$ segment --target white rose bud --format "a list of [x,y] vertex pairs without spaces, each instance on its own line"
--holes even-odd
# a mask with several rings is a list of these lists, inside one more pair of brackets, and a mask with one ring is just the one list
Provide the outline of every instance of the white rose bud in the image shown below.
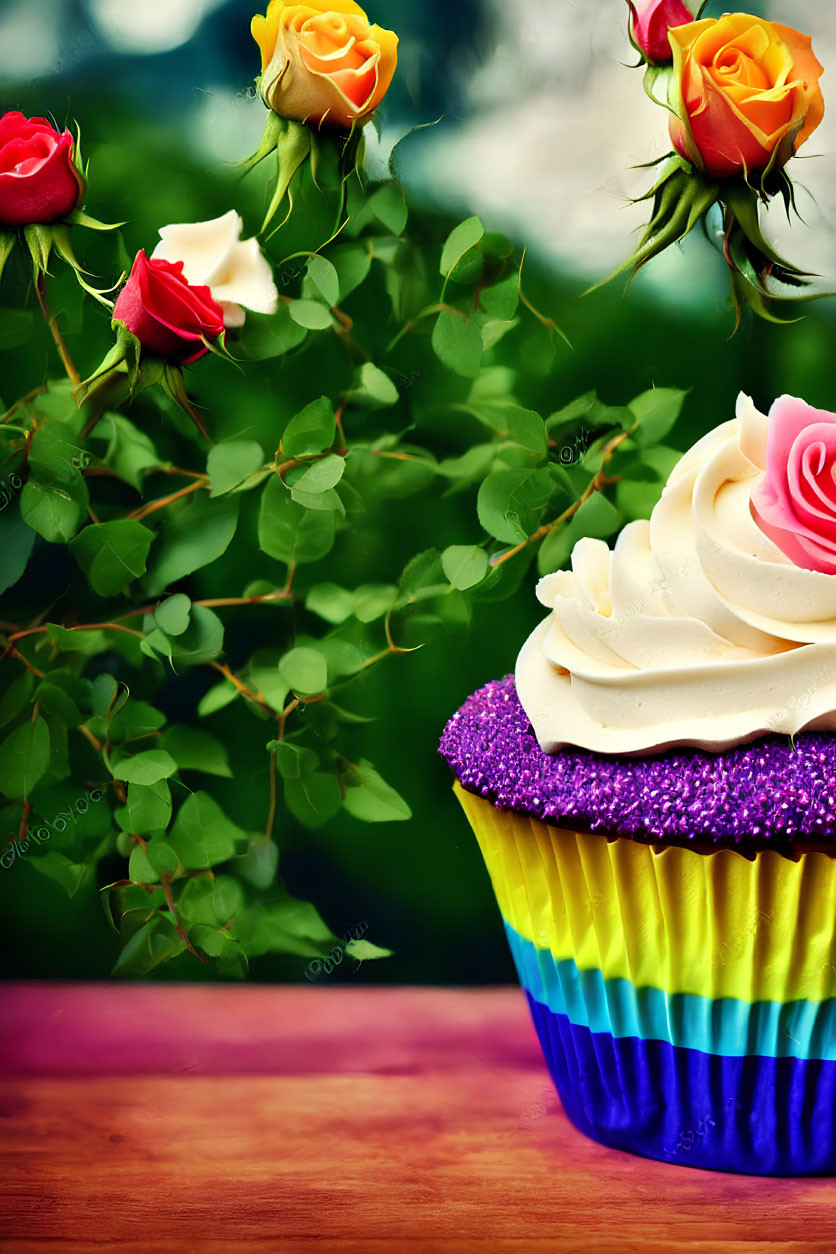
[[160,240],[151,257],[183,263],[185,280],[191,285],[208,287],[214,300],[222,307],[226,328],[241,327],[245,321],[245,309],[264,314],[274,314],[278,306],[278,295],[271,268],[256,239],[240,240],[243,223],[236,211],[232,210],[219,218],[205,222],[167,225],[160,230]]

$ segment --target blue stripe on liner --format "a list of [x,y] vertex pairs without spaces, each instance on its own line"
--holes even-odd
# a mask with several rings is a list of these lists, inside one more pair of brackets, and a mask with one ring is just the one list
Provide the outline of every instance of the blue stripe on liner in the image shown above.
[[658,1040],[620,1039],[570,1023],[565,1015],[556,1015],[527,994],[536,1030],[567,1115],[582,1132],[607,1146],[680,1165],[760,1175],[836,1175],[836,1063],[793,1058],[729,1057],[676,1047]]
[[556,960],[549,949],[538,949],[506,922],[506,932],[522,986],[536,1001],[557,1015],[564,1015],[572,1024],[618,1037],[661,1041],[679,1047],[732,1057],[755,1055],[776,1058],[817,1059],[836,1062],[836,999],[818,1003],[803,1001],[750,1003],[734,999],[712,999],[690,994],[671,994],[653,987],[637,988],[627,979],[605,979],[599,970],[580,970],[572,960]]

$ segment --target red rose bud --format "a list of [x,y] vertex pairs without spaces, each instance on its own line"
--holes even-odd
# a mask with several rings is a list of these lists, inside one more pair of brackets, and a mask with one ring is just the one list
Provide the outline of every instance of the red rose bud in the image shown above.
[[85,193],[85,179],[74,163],[74,140],[69,130],[59,134],[46,119],[38,117],[27,119],[21,112],[10,112],[0,118],[0,227],[14,228],[36,224],[50,224],[65,218],[82,204]]
[[633,39],[647,60],[653,64],[665,64],[671,62],[673,54],[668,37],[669,29],[692,23],[695,19],[682,0],[636,0],[636,4],[628,0],[632,15],[631,28]]
[[140,251],[135,260],[132,271],[115,304],[113,321],[121,323],[137,338],[144,349],[167,360],[186,364],[196,360],[208,351],[206,341],[217,340],[224,332],[223,310],[212,296],[208,286],[191,286],[184,277],[182,262],[173,263],[160,258],[148,259],[144,251]]

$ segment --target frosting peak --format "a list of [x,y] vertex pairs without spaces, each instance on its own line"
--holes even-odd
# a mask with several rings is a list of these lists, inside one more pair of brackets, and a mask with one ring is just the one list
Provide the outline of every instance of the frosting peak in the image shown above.
[[836,579],[825,570],[836,571],[836,418],[787,396],[776,402],[769,419],[742,395],[734,418],[703,437],[677,464],[650,521],[633,522],[623,529],[612,552],[604,541],[584,539],[574,549],[571,569],[542,579],[537,598],[552,612],[525,643],[517,662],[516,683],[520,700],[546,753],[570,744],[604,753],[647,753],[683,744],[720,751],[773,731],[792,735],[802,730],[836,730]]

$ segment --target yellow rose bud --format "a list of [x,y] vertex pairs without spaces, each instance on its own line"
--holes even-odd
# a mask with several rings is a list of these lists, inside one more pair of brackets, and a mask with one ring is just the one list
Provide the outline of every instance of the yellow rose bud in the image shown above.
[[318,126],[324,125],[348,130],[366,122],[385,96],[396,70],[398,38],[394,33],[370,23],[364,10],[352,0],[315,0],[300,4],[279,0],[270,0],[266,16],[256,16],[252,22],[252,33],[261,50],[262,62],[261,92],[266,105],[282,117]]

